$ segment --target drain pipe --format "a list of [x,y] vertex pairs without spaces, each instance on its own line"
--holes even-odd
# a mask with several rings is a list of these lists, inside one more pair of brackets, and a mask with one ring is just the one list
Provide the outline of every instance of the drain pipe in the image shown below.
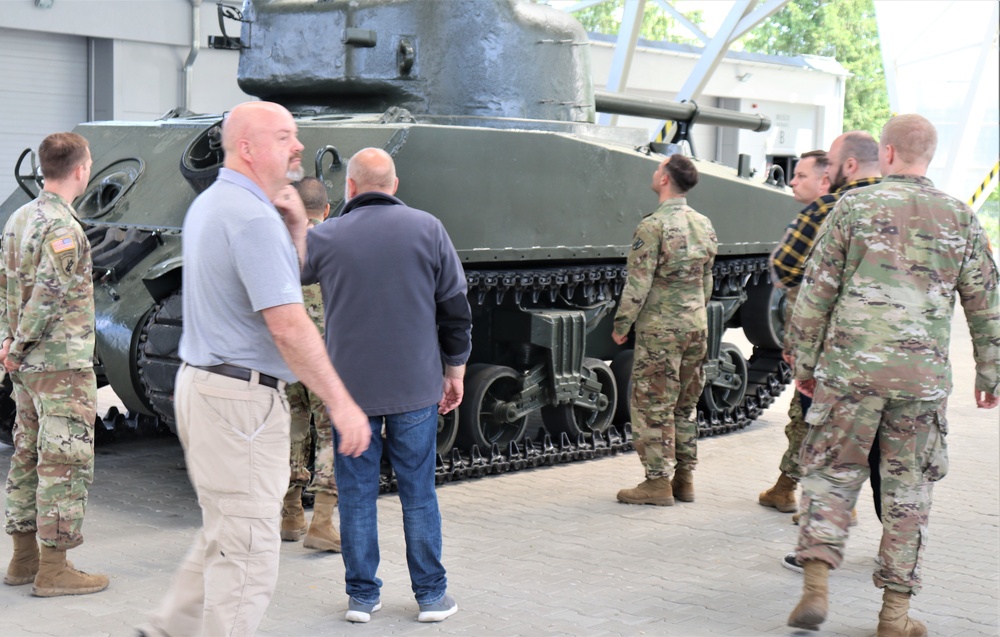
[[191,48],[182,69],[183,77],[183,86],[182,105],[185,110],[190,111],[191,101],[192,68],[200,49],[200,16],[201,0],[190,0],[192,7],[192,17],[191,21],[192,29],[192,37]]

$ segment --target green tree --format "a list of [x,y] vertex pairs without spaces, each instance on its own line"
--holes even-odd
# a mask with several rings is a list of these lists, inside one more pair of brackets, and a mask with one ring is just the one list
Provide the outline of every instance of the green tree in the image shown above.
[[[650,41],[665,41],[677,43],[701,45],[702,43],[682,25],[655,3],[647,0],[639,36]],[[620,29],[625,0],[610,0],[578,11],[572,14],[584,27],[589,32],[617,35]],[[700,25],[703,19],[701,10],[696,10],[683,15],[695,25]]]
[[784,8],[746,35],[742,41],[744,50],[766,54],[789,55],[810,54],[834,58],[853,74],[846,80],[844,130],[866,130],[877,138],[890,113],[873,0],[793,0]]

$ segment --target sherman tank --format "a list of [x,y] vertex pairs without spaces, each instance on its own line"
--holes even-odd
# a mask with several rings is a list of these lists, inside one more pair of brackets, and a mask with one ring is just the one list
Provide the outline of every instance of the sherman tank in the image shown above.
[[[550,7],[517,0],[247,0],[240,9],[219,5],[224,34],[210,45],[239,49],[239,85],[248,94],[285,105],[296,117],[306,170],[324,181],[336,216],[342,208],[346,159],[363,147],[382,147],[394,157],[400,177],[399,198],[442,219],[464,264],[474,319],[473,346],[462,407],[438,423],[439,480],[610,453],[626,448],[632,346],[617,347],[609,337],[614,310],[626,277],[626,259],[635,225],[657,205],[648,185],[657,164],[673,146],[650,143],[646,130],[595,125],[597,111],[674,120],[677,141],[695,124],[767,130],[767,118],[680,103],[594,93],[586,32],[572,17]],[[94,164],[89,189],[75,204],[93,247],[97,332],[97,372],[129,409],[128,423],[174,426],[172,391],[182,324],[181,225],[192,199],[213,181],[223,160],[220,139],[221,116],[172,113],[156,122],[86,122],[75,129],[90,142]],[[711,218],[720,238],[710,316],[707,383],[697,414],[704,436],[741,428],[757,417],[789,381],[788,369],[780,357],[782,296],[771,284],[766,257],[798,207],[783,189],[751,181],[747,172],[696,159],[701,181],[688,197],[692,206]],[[0,206],[0,222],[36,195],[42,181],[27,150],[15,170],[20,188]],[[0,417],[0,434],[9,440],[14,419],[7,385]],[[727,329],[741,329],[753,348],[751,354],[723,340]]]

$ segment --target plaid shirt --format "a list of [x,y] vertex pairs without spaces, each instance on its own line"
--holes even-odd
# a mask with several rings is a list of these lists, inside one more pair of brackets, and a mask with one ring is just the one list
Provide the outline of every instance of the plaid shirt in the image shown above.
[[803,209],[788,227],[780,243],[771,256],[771,261],[774,272],[782,285],[787,288],[797,287],[802,281],[807,259],[811,251],[817,232],[829,213],[843,194],[851,189],[873,185],[880,182],[880,178],[864,178],[847,183],[833,193],[823,195]]

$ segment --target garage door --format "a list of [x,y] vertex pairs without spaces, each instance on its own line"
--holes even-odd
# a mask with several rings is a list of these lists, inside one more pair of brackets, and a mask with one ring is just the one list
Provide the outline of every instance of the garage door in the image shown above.
[[17,186],[12,174],[20,152],[27,147],[37,150],[38,143],[49,133],[70,130],[87,118],[88,90],[88,71],[87,38],[0,28],[0,201],[4,200]]

